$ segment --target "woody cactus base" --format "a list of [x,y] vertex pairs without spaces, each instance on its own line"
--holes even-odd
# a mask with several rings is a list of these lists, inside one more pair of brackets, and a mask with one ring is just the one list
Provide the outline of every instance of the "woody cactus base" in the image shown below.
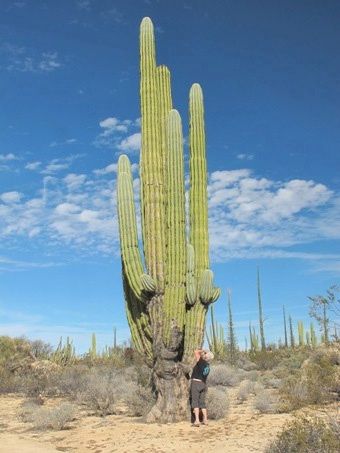
[[170,72],[166,66],[156,66],[153,24],[149,18],[143,18],[140,30],[140,84],[142,140],[140,160],[141,208],[141,222],[144,257],[142,257],[139,247],[131,168],[127,155],[120,156],[118,164],[118,210],[123,278],[127,316],[134,345],[153,370],[153,383],[158,398],[148,417],[148,421],[169,422],[187,418],[188,383],[187,374],[192,365],[193,350],[202,345],[208,305],[219,298],[220,290],[213,286],[213,274],[209,267],[207,187],[203,98],[201,87],[195,83],[191,88],[189,98],[190,130],[190,144],[189,241],[187,237],[185,199],[185,184],[182,127],[179,112],[173,109],[170,82]]

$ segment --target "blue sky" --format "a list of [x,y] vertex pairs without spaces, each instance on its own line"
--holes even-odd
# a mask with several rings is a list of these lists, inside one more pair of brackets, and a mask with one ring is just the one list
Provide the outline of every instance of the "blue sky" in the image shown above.
[[158,62],[170,66],[174,104],[181,114],[186,137],[188,93],[191,83],[200,82],[205,99],[209,180],[209,206],[212,266],[224,294],[215,306],[218,321],[226,322],[226,288],[232,288],[234,315],[241,346],[250,320],[256,324],[256,265],[260,267],[268,338],[283,337],[281,317],[282,303],[295,320],[308,320],[308,296],[324,292],[329,285],[340,282],[340,202],[339,189],[340,105],[339,2],[329,0],[318,2],[285,0],[188,1],[38,0],[2,1],[0,6],[0,69],[2,84],[0,122],[0,334],[25,335],[56,344],[60,336],[70,335],[80,353],[88,348],[92,331],[97,332],[99,346],[112,343],[112,328],[116,325],[119,341],[128,340],[129,333],[125,317],[121,283],[115,195],[116,165],[119,154],[128,153],[134,165],[135,185],[138,191],[138,160],[140,138],[138,34],[140,21],[145,15],[152,18],[156,31]]

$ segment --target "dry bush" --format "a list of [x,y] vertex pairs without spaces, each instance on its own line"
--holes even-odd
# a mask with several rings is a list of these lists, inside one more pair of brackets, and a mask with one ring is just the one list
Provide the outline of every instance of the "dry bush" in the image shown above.
[[63,369],[56,384],[56,394],[59,395],[69,396],[75,398],[78,392],[86,386],[87,377],[90,372],[89,366],[82,364],[73,364],[75,365],[68,366]]
[[245,371],[250,371],[255,370],[258,368],[256,364],[257,363],[252,362],[249,358],[244,355],[240,355],[237,361],[237,367],[244,370]]
[[208,417],[215,420],[223,418],[228,414],[229,408],[229,402],[227,394],[225,389],[220,387],[209,387],[207,393],[207,397],[206,397]]
[[271,374],[265,374],[261,377],[261,381],[266,388],[272,388],[276,389],[280,388],[281,384],[282,384],[282,380],[274,376],[270,373]]
[[18,414],[19,417],[22,421],[27,422],[33,423],[34,415],[35,412],[41,408],[41,405],[34,399],[28,399],[30,400],[25,400],[21,405],[21,407]]
[[[334,428],[334,425],[319,418],[309,418],[305,416],[296,417],[296,418],[287,424],[284,429],[278,437],[265,451],[267,453],[338,453],[339,451],[340,439],[339,430]],[[339,421],[336,422],[337,426],[339,426]]]
[[240,382],[242,377],[244,373],[236,368],[232,367],[222,364],[218,364],[211,367],[211,370],[209,376],[209,385],[214,386],[231,386],[231,387],[235,386]]
[[85,405],[99,415],[103,416],[117,413],[117,406],[124,398],[127,381],[121,373],[119,374],[112,370],[100,369],[93,368],[87,375],[85,375],[82,384],[77,393],[77,401],[81,404]]
[[135,416],[144,416],[149,413],[156,400],[150,388],[144,387],[133,382],[129,382],[125,390],[124,401],[128,407],[130,415]]
[[247,380],[242,381],[238,390],[237,397],[238,401],[242,403],[242,402],[246,401],[249,395],[255,393],[255,384],[254,382],[247,379]]
[[32,412],[31,419],[34,428],[40,430],[45,430],[49,429],[56,430],[61,430],[66,428],[68,423],[74,419],[75,414],[76,410],[76,406],[70,403],[62,403],[61,405],[51,408],[39,408]]
[[0,366],[0,394],[11,393],[16,392],[17,390],[17,383],[14,375],[8,370]]
[[279,409],[279,401],[278,397],[269,390],[264,390],[258,393],[257,394],[254,403],[254,408],[261,412],[262,413],[277,413]]

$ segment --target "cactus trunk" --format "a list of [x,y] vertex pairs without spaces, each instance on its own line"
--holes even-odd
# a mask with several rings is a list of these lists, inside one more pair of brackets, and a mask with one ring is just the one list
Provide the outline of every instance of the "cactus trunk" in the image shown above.
[[164,66],[157,66],[153,26],[150,18],[143,18],[140,30],[140,84],[142,141],[140,158],[141,216],[143,255],[140,250],[130,162],[127,156],[123,155],[119,157],[117,193],[123,280],[127,317],[134,346],[144,357],[146,362],[153,370],[153,383],[157,396],[156,404],[148,415],[148,421],[169,422],[184,419],[187,414],[188,386],[187,374],[192,365],[194,350],[202,346],[206,315],[209,305],[219,297],[220,291],[213,286],[213,274],[209,267],[208,215],[203,96],[201,88],[197,83],[191,87],[189,99],[190,127],[190,174],[189,243],[186,234],[185,184],[182,127],[180,115],[172,106],[170,71]]

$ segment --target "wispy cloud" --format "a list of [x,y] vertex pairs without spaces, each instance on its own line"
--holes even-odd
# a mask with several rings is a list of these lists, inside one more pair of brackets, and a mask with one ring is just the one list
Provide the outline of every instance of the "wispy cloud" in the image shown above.
[[67,139],[61,142],[54,141],[49,144],[50,147],[54,147],[68,145],[76,144],[77,143],[77,139],[73,138],[69,138],[71,139]]
[[30,162],[25,165],[25,167],[27,170],[34,171],[39,169],[42,163],[39,161],[33,161],[35,162]]
[[254,159],[254,155],[253,154],[241,153],[236,155],[237,159],[242,160],[246,160],[250,161]]
[[35,50],[29,49],[8,43],[4,43],[0,48],[0,52],[3,56],[5,62],[3,66],[6,70],[11,71],[38,73],[46,73],[54,71],[62,66],[57,52],[53,51],[47,51],[39,52]]

